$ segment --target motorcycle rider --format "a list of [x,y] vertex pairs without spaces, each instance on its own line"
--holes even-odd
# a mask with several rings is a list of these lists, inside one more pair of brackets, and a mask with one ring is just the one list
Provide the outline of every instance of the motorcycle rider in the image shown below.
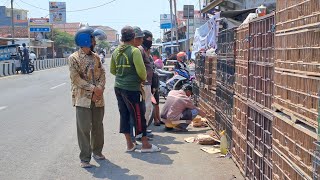
[[180,52],[178,53],[177,54],[177,62],[175,62],[175,68],[178,69],[183,69],[187,70],[188,66],[185,64],[186,58],[187,56],[185,52]]
[[23,48],[22,51],[22,61],[21,63],[22,69],[21,69],[23,74],[29,74],[30,70],[29,72],[29,52],[28,48],[27,48],[25,43],[22,43]]

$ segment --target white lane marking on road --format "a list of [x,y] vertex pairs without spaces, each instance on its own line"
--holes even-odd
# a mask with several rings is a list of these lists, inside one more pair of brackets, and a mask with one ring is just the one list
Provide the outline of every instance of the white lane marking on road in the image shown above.
[[0,111],[6,109],[8,107],[6,106],[0,106]]
[[56,86],[49,88],[52,90],[57,88],[66,84],[67,83],[64,83],[60,84]]

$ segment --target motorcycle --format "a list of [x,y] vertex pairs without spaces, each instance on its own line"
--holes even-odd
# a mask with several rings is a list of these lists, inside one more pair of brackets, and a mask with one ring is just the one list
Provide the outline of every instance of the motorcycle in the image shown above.
[[171,79],[174,75],[174,73],[169,71],[167,71],[160,69],[156,69],[156,71],[159,77],[159,83],[160,81],[159,90],[159,95],[165,98],[165,100],[168,93],[169,93],[169,89],[168,89],[166,84],[167,80]]
[[29,73],[33,73],[35,69],[34,65],[34,61],[33,60],[29,60],[29,64],[28,65],[29,69]]
[[195,77],[190,75],[189,71],[185,69],[174,69],[174,73],[167,71],[160,70],[162,71],[157,70],[158,74],[161,73],[169,73],[174,74],[171,78],[167,79],[160,79],[160,76],[165,76],[160,74],[159,78],[160,82],[160,91],[159,89],[160,96],[164,97],[165,100],[168,94],[171,90],[180,90],[184,84],[191,83]]
[[[33,73],[35,69],[34,64],[34,60],[32,59],[30,59],[28,65],[29,73]],[[15,62],[17,75],[19,72],[19,71],[22,72],[22,65],[20,60],[14,60]]]
[[188,84],[187,83],[191,84],[191,83],[195,77],[190,75],[189,71],[185,69],[174,69],[176,75],[172,78],[167,81],[166,83],[169,90],[180,90],[184,84]]

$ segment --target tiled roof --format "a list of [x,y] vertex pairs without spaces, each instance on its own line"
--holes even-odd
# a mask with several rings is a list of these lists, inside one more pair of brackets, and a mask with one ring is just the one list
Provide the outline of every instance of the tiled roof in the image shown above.
[[[28,38],[28,31],[27,27],[23,27],[15,26],[14,29],[14,37],[17,38]],[[11,26],[3,26],[1,27],[0,28],[0,37],[9,38],[7,37],[12,37],[11,35],[12,31]],[[31,37],[34,37],[34,33],[30,33]]]

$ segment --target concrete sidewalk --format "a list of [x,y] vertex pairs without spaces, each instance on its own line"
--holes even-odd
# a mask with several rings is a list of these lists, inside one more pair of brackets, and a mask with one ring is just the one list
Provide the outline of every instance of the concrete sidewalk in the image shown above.
[[[209,128],[194,128],[190,126],[188,128],[189,132],[182,133],[168,132],[164,131],[164,125],[157,127],[152,125],[149,129],[153,130],[155,136],[153,144],[154,143],[160,146],[163,150],[162,154],[163,158],[161,159],[153,159],[159,161],[156,163],[161,163],[170,165],[168,169],[172,168],[172,174],[169,173],[165,175],[166,179],[184,179],[221,180],[240,179],[244,179],[239,170],[236,166],[232,159],[226,158],[221,158],[217,157],[221,154],[208,154],[200,149],[205,146],[194,143],[187,143],[183,140],[188,137],[195,137],[199,134],[204,134],[212,130]],[[161,173],[166,172],[167,168],[161,167]],[[140,158],[144,158],[141,155]]]

